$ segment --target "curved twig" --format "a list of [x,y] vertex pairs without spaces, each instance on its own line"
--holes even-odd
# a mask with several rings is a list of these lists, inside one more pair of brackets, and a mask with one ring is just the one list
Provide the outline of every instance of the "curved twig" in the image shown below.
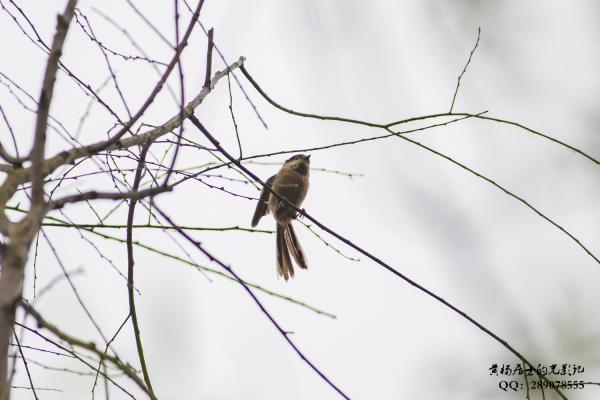
[[[134,262],[132,238],[133,236],[133,222],[137,201],[137,197],[131,197],[129,204],[127,220],[126,239],[128,266],[127,282],[129,307],[135,338],[137,351],[143,374],[146,385],[151,398],[156,400],[156,396],[153,390],[145,359],[135,305],[134,292]],[[137,193],[145,165],[145,158],[151,144],[150,141],[142,147],[135,175],[132,192]]]

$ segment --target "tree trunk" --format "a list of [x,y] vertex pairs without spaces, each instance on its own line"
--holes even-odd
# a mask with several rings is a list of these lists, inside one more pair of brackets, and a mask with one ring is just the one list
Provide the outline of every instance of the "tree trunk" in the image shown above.
[[10,392],[8,362],[9,349],[13,334],[14,325],[17,305],[22,296],[23,283],[24,279],[24,270],[27,259],[27,253],[31,242],[28,235],[19,235],[17,232],[16,239],[2,245],[0,252],[0,262],[2,269],[0,272],[0,400],[9,400]]

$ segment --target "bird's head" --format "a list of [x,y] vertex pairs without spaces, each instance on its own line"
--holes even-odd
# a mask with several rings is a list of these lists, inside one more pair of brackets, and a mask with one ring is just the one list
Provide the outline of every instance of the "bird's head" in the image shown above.
[[284,166],[287,169],[292,169],[302,175],[307,175],[309,170],[310,162],[310,155],[303,154],[299,154],[292,157],[285,161]]

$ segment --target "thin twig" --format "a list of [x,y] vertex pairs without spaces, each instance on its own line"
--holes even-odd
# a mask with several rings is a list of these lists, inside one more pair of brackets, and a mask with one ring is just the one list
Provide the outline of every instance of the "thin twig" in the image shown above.
[[[165,176],[163,186],[167,187],[170,178],[173,172],[181,148],[180,145],[183,137],[184,127],[183,123],[179,125],[179,132],[177,136],[177,142],[171,163]],[[183,73],[182,61],[180,56],[177,62],[179,83],[179,90],[180,94],[179,103],[179,118],[183,120],[185,100],[184,78]],[[178,9],[179,0],[174,0],[175,16],[175,30],[176,42],[179,42],[179,7]]]
[[[175,47],[162,33],[137,7],[133,4],[131,0],[126,0],[127,3],[140,18],[167,46],[173,49]],[[193,20],[194,19],[198,16],[194,16]]]
[[[45,175],[49,175],[61,166],[71,163],[75,160],[87,157],[91,154],[95,154],[101,151],[108,146],[110,150],[123,149],[137,146],[150,140],[154,140],[177,128],[183,122],[180,110],[176,114],[162,125],[141,134],[119,140],[116,144],[108,145],[109,140],[100,141],[89,145],[78,147],[67,151],[63,151],[45,160],[43,170]],[[211,91],[203,88],[186,106],[183,113],[184,119],[200,105]],[[240,67],[244,62],[246,58],[240,57],[237,61],[229,66],[225,69],[215,73],[211,81],[211,86],[214,87],[217,82],[233,70]],[[20,184],[30,180],[31,172],[31,168],[23,168],[13,174],[14,184]],[[2,201],[2,188],[0,188],[0,206]],[[8,190],[5,189],[7,197],[9,195]]]
[[75,285],[68,274],[66,269],[57,251],[49,237],[46,234],[44,229],[40,229],[40,230],[50,249],[62,271],[78,302],[86,315],[101,337],[106,344],[107,339],[99,325],[93,317],[91,313],[85,304],[77,289]]
[[338,254],[350,261],[358,262],[361,260],[357,258],[354,258],[343,253],[342,251],[335,247],[327,241],[321,236],[313,229],[312,229],[311,225],[307,224],[304,222],[299,220],[298,222],[299,222],[304,226],[314,235],[324,244],[328,247],[330,248]]
[[[129,55],[123,54],[112,49],[106,46],[103,42],[99,41],[96,37],[92,32],[91,25],[89,24],[89,20],[81,10],[82,9],[77,9],[80,15],[85,18],[91,32],[88,32],[84,25],[77,19],[77,15],[75,15],[76,21],[79,25],[84,33],[91,41],[95,43],[104,50],[109,53],[120,58],[125,61],[143,61],[152,64],[156,64],[167,67],[165,63],[155,60],[151,59],[145,55],[141,56],[133,55]],[[100,15],[102,13],[96,10],[93,6],[92,10],[97,11]],[[106,15],[104,14],[101,16],[106,17]]]
[[[192,231],[211,231],[215,232],[236,231],[273,234],[273,230],[258,229],[252,228],[246,228],[238,226],[214,227],[205,227],[183,226],[179,226],[180,229]],[[50,222],[44,222],[41,226],[64,227],[82,229],[123,229],[127,228],[127,225],[117,224],[77,224]],[[169,226],[150,224],[133,224],[132,227],[136,229],[145,228],[150,229],[173,230],[173,228]]]
[[214,43],[213,38],[214,29],[212,27],[208,32],[208,40],[206,60],[205,75],[204,87],[209,89],[212,73],[212,56]]
[[36,391],[29,369],[27,360],[24,355],[17,335],[15,330],[13,328],[13,334],[20,354],[23,362],[33,395],[36,400],[39,400]]
[[[235,73],[231,73],[237,85],[240,89],[246,100],[251,107],[257,117],[264,128],[268,130],[268,125],[262,117],[254,103],[243,86]],[[229,65],[229,64],[217,45],[215,43],[214,48],[219,56],[224,65]],[[197,22],[205,34],[208,35],[208,30],[204,26],[198,18]],[[190,13],[193,11],[189,5],[187,0],[183,0],[184,4]]]
[[[130,313],[129,313],[110,340],[108,342],[105,347],[104,351],[104,355],[105,355],[109,352],[110,345],[116,338],[129,319],[131,315]],[[97,383],[100,374],[100,369],[103,365],[104,357],[101,357],[98,363],[98,366],[95,375],[95,380],[92,389],[92,396],[94,396],[94,394]],[[106,386],[105,389],[106,391]]]
[[[17,322],[16,325],[32,333],[58,348],[72,355],[76,359],[86,366],[93,370],[94,370],[94,366],[85,360],[83,356],[53,340],[42,334],[37,330]],[[103,373],[103,374],[108,380],[131,398],[135,400],[136,398],[123,387],[109,376]],[[65,335],[53,325],[51,323],[49,327],[44,326],[44,328],[50,330],[52,333],[57,334],[51,329],[55,329],[60,335]],[[124,364],[116,365],[115,366],[127,375],[129,374],[121,370],[123,368],[130,368]],[[137,383],[141,382],[141,387],[143,390],[143,382],[139,380],[133,380]],[[62,340],[72,345],[68,341],[57,335]],[[79,340],[67,335],[69,339]],[[89,346],[94,347],[92,342]],[[48,324],[48,322],[44,320],[44,323]],[[129,372],[135,374],[132,370]],[[116,357],[115,361],[119,359]],[[86,342],[80,341],[82,343]]]
[[0,113],[1,113],[6,125],[11,137],[15,151],[16,157],[13,157],[9,155],[1,144],[0,145],[4,151],[2,157],[7,161],[13,164],[16,166],[20,166],[22,160],[20,157],[18,147],[16,140],[15,134],[11,125],[0,103]]
[[238,127],[233,109],[233,98],[232,94],[231,85],[230,74],[228,74],[227,77],[228,84],[229,102],[229,109],[235,132],[239,151],[239,159],[241,160],[243,157],[242,148]]
[[467,61],[462,71],[458,77],[456,87],[452,98],[451,105],[448,113],[452,113],[457,95],[460,87],[461,80],[467,69],[471,61],[472,57],[476,50],[478,46],[480,39],[481,28],[479,26],[478,30],[476,43],[471,51]]
[[[44,391],[61,392],[62,394],[63,390],[54,388],[41,388],[39,387],[35,389],[39,391]],[[34,389],[32,387],[16,386],[10,386],[11,389],[21,389],[30,390]]]
[[547,216],[523,198],[515,194],[511,191],[489,178],[467,166],[436,150],[421,143],[404,136],[397,136],[401,139],[418,146],[440,157],[449,161],[453,164],[465,170],[479,178],[487,182],[524,205],[540,217],[559,230],[574,242],[592,258],[596,263],[600,264],[600,259],[586,246],[576,237],[552,219]]
[[[129,365],[124,363],[121,359],[116,356],[106,354],[98,349],[95,343],[82,340],[68,334],[59,329],[57,326],[49,322],[45,319],[28,303],[21,301],[20,305],[26,313],[32,316],[36,321],[39,327],[45,328],[51,332],[57,337],[73,346],[79,347],[87,350],[97,355],[98,357],[107,359],[116,367],[124,373],[138,385],[145,393],[150,394],[143,381],[135,373]],[[95,367],[79,357],[76,357],[82,362],[95,371]],[[74,353],[63,346],[53,342],[58,347],[72,354]],[[27,329],[37,333],[24,325],[19,324]],[[111,378],[111,382],[115,383]],[[123,390],[119,385],[116,385]]]
[[77,10],[87,25],[89,30],[89,34],[85,29],[83,23],[79,21],[77,14],[75,12],[75,17],[76,21],[82,29],[98,46],[102,54],[106,64],[108,70],[111,77],[116,91],[127,113],[129,118],[131,118],[131,112],[124,95],[119,85],[116,75],[109,58],[106,49],[97,39],[90,22],[87,17],[79,10]]
[[147,97],[145,101],[132,118],[127,121],[120,130],[109,139],[91,146],[90,152],[93,153],[107,149],[118,142],[130,129],[134,124],[145,112],[154,101],[159,92],[161,91],[167,79],[172,71],[179,62],[181,54],[187,45],[190,36],[203,4],[205,0],[200,0],[184,34],[182,39],[175,48],[175,52],[170,62],[161,77]]

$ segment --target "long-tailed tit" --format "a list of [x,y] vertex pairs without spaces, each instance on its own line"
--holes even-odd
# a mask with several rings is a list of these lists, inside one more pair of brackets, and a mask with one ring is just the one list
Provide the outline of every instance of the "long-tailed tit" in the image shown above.
[[[286,281],[295,274],[290,256],[290,252],[299,268],[307,269],[306,259],[290,221],[297,217],[297,211],[288,204],[271,194],[269,190],[263,188],[251,223],[252,227],[256,226],[261,218],[269,212],[273,215],[277,225],[276,232],[276,249],[277,271],[278,276],[283,276]],[[299,208],[305,198],[309,187],[309,175],[310,155],[299,154],[288,159],[277,173],[266,181],[266,185],[281,197],[286,199],[292,204]]]

